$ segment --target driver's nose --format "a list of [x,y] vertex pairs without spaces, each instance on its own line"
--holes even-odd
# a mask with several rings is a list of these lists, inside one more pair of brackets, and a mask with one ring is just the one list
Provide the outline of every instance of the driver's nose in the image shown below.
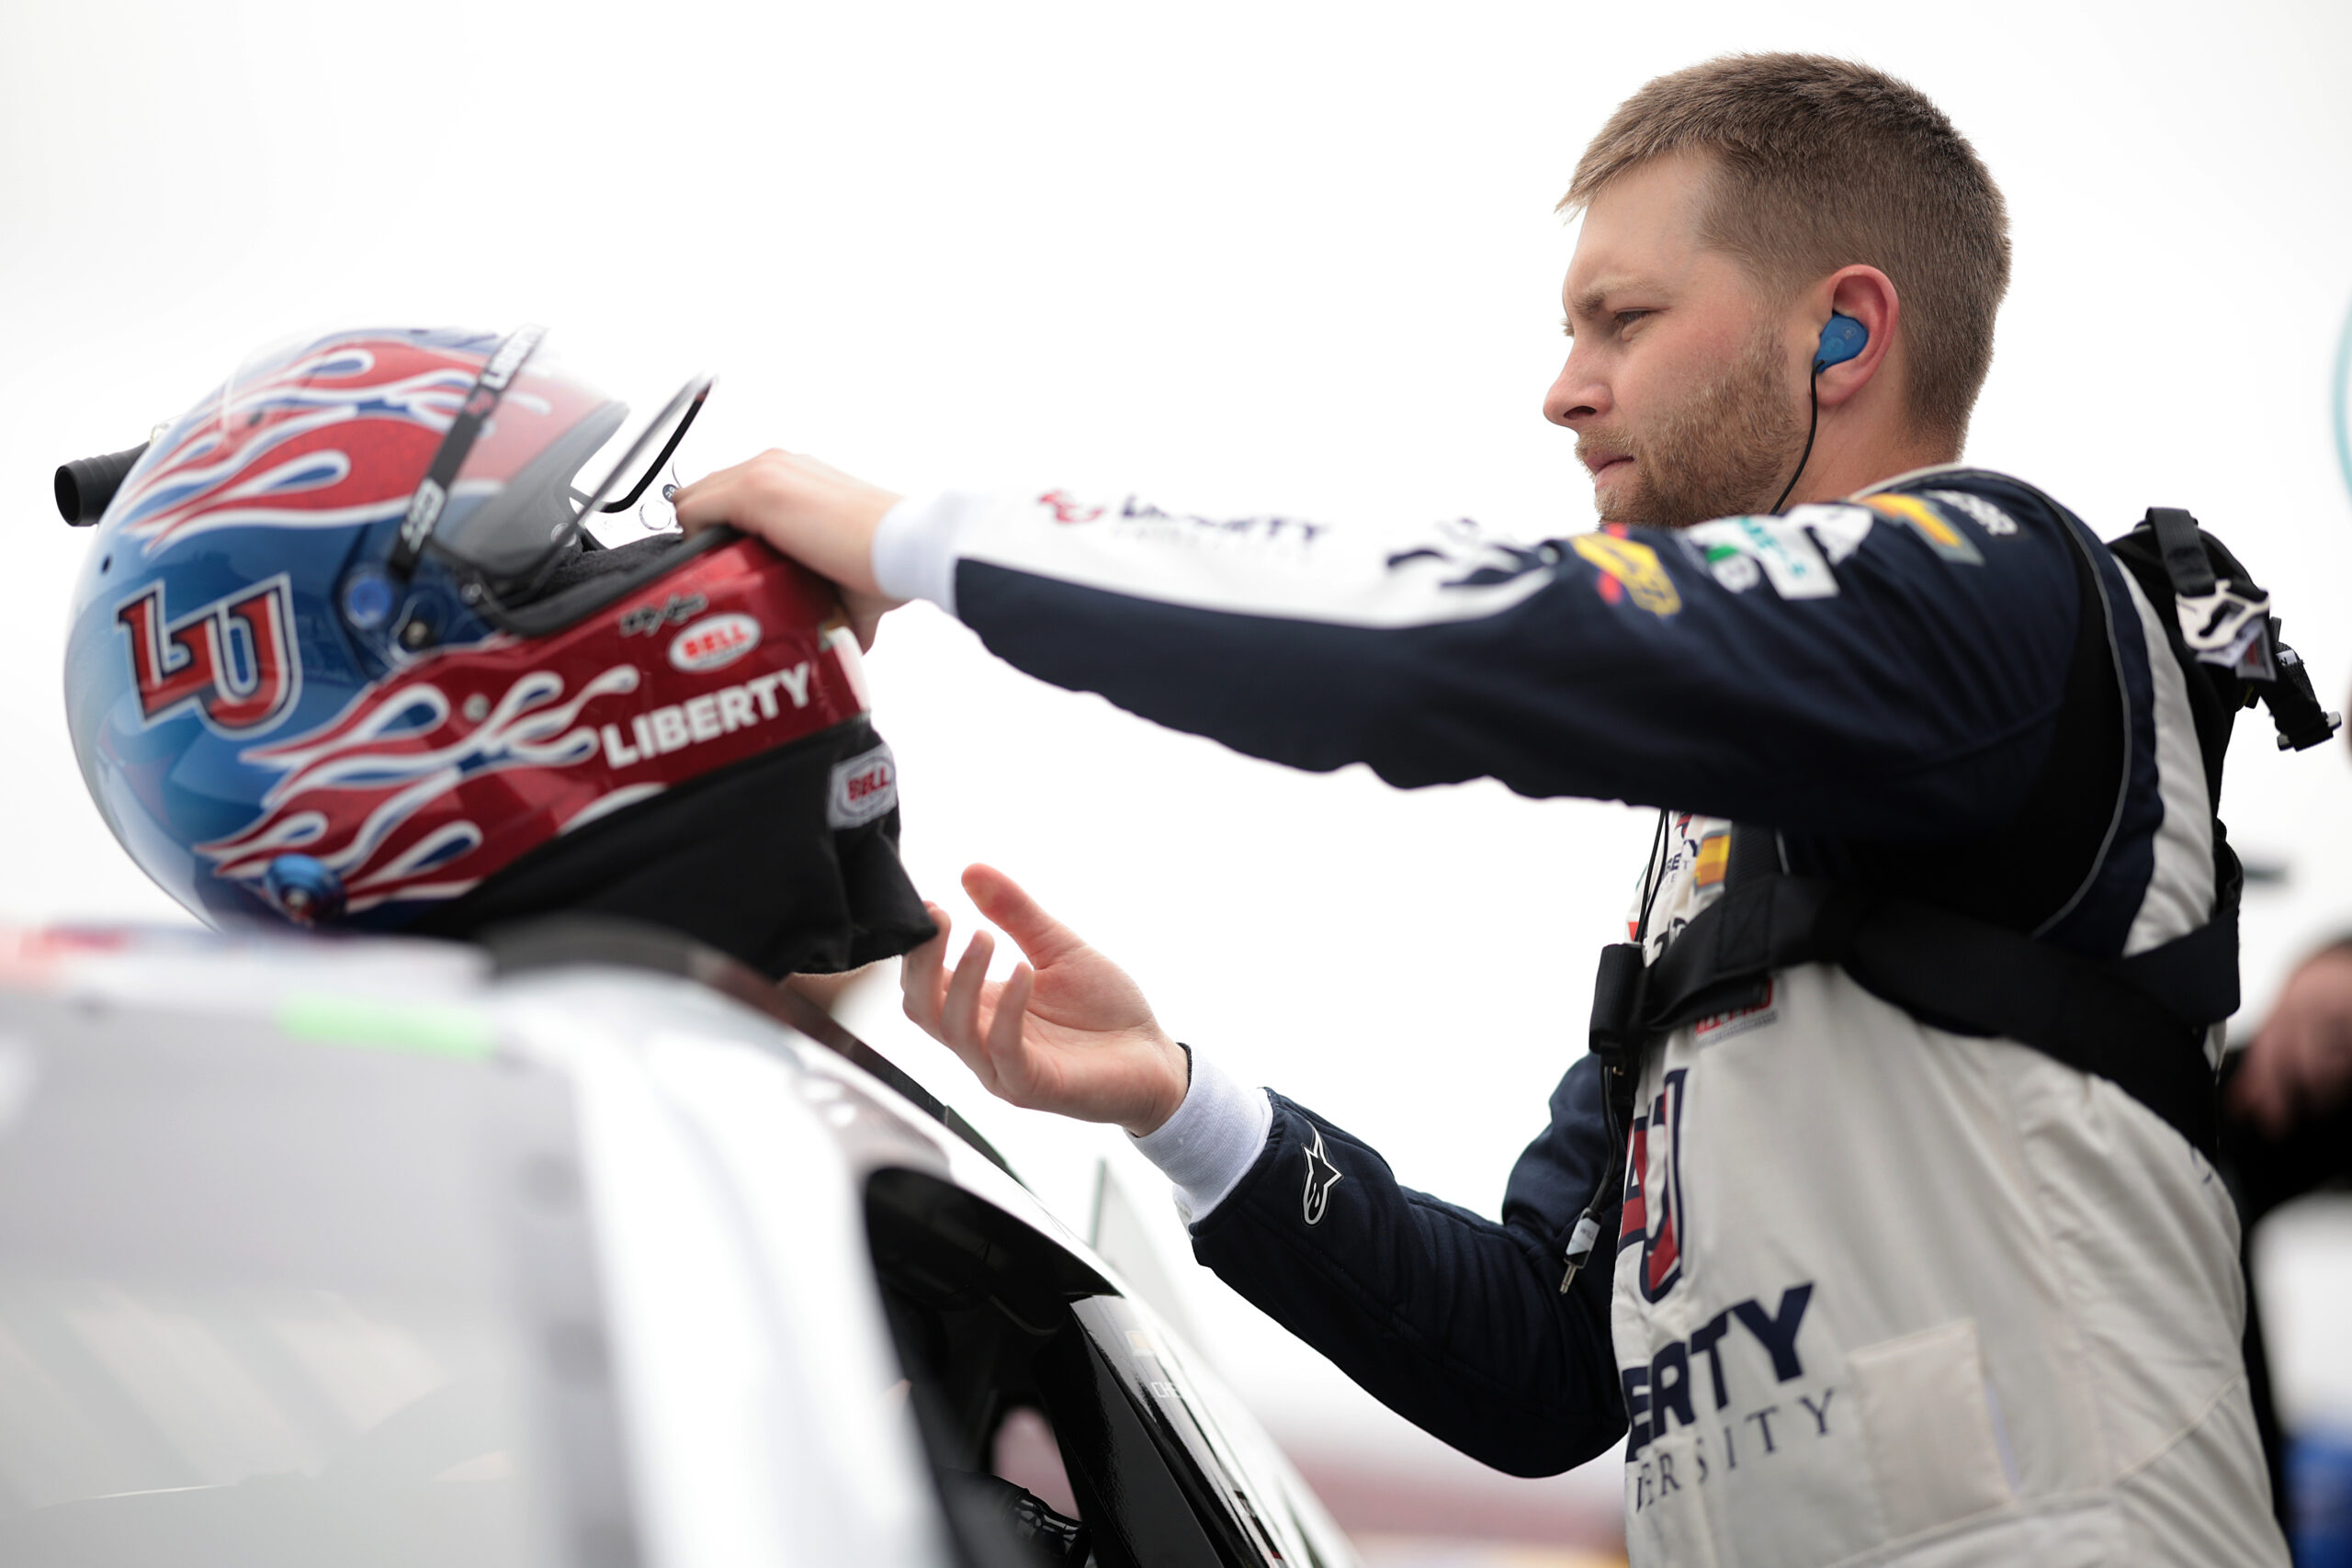
[[1589,374],[1573,351],[1544,399],[1544,414],[1548,422],[1575,430],[1580,423],[1606,413],[1609,395],[1606,385]]

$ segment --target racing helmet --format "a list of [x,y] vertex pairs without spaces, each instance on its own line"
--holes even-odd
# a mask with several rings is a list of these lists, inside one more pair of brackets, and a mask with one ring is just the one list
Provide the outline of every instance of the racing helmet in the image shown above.
[[838,971],[907,950],[933,930],[899,862],[896,765],[873,728],[855,644],[829,586],[760,542],[718,527],[687,540],[672,527],[609,545],[590,525],[614,513],[668,522],[662,474],[712,385],[699,378],[639,418],[546,351],[541,330],[506,334],[404,329],[342,332],[263,351],[140,450],[59,469],[59,505],[96,532],[74,597],[64,672],[71,742],[100,814],[134,860],[177,901],[215,926],[244,919],[458,936],[529,915],[583,911],[645,919],[683,931],[771,974]]

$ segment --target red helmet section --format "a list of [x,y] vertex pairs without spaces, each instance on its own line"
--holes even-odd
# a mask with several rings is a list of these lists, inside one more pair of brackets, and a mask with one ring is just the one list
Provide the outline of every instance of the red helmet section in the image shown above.
[[854,641],[841,623],[830,587],[755,541],[738,538],[687,559],[640,592],[559,633],[525,640],[503,636],[435,654],[374,685],[322,726],[243,752],[245,761],[284,773],[265,796],[262,817],[232,837],[195,846],[219,877],[256,886],[279,854],[312,856],[336,874],[353,915],[394,899],[446,900],[459,896],[535,847],[688,780],[838,724],[867,709]]
[[225,386],[216,404],[183,420],[136,470],[110,509],[121,538],[137,541],[147,555],[215,529],[260,525],[334,527],[398,515],[473,384],[483,355],[390,334],[359,334],[334,340]]

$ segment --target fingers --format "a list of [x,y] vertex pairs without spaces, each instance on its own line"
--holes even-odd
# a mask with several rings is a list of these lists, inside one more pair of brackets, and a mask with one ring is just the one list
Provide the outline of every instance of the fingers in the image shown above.
[[746,470],[751,467],[748,463],[718,470],[681,487],[670,500],[682,530],[690,536],[707,527],[729,522]]
[[995,1091],[1016,1103],[1024,1103],[1030,1095],[1034,1066],[1024,1046],[1023,1031],[1028,1000],[1034,985],[1035,972],[1025,964],[1020,964],[998,994],[982,1048],[993,1071]]
[[907,953],[902,960],[900,979],[905,1016],[935,1038],[941,1038],[938,1023],[944,982],[944,962],[953,924],[946,912],[937,905],[927,902],[922,906],[937,929],[934,937]]
[[986,932],[975,934],[952,976],[943,974],[947,938],[947,918],[936,906],[927,906],[941,933],[906,954],[901,976],[905,1015],[956,1055],[991,1093],[1004,1093],[982,1041],[981,1012],[989,992],[1004,988],[986,985],[986,974],[994,943]]
[[682,529],[691,535],[724,522],[758,537],[853,593],[879,596],[872,568],[872,540],[882,518],[900,497],[810,458],[775,449],[684,486],[671,500]]
[[905,601],[844,590],[841,596],[842,604],[861,652],[871,651],[882,615],[902,604]]
[[967,867],[961,880],[966,890],[982,914],[1011,936],[1034,965],[1043,968],[1085,947],[1081,938],[1047,914],[1035,899],[1003,873],[982,863]]
[[[1041,1065],[1025,1034],[1037,973],[1031,963],[1017,964],[1006,982],[991,985],[986,977],[994,949],[993,938],[985,931],[974,934],[951,974],[945,968],[950,923],[944,910],[927,903],[924,908],[938,928],[938,935],[905,954],[900,974],[906,1016],[957,1055],[990,1092],[1019,1106],[1036,1105]],[[1017,912],[1028,917],[1023,929],[1050,946],[1056,934],[1073,946],[1077,942],[1006,879],[984,867],[978,869],[1014,894]]]
[[980,1041],[979,1010],[989,961],[993,952],[993,941],[986,931],[976,933],[946,987],[940,1015],[940,1038],[961,1054],[970,1052]]

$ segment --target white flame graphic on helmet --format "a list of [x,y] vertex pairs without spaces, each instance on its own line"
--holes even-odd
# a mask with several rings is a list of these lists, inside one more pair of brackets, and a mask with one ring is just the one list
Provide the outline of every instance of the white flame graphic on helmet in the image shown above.
[[124,536],[140,541],[146,552],[213,529],[257,525],[312,528],[369,523],[398,515],[407,502],[407,491],[348,497],[345,504],[325,504],[322,496],[352,477],[351,456],[334,447],[317,447],[278,457],[282,448],[317,431],[363,419],[408,423],[435,434],[445,432],[470,390],[472,375],[445,354],[388,343],[385,356],[353,344],[292,360],[251,383],[232,383],[201,419],[173,433],[115,503]]
[[265,816],[234,838],[199,846],[222,878],[259,886],[277,855],[300,852],[319,860],[343,881],[349,909],[356,913],[396,897],[454,897],[479,883],[480,876],[420,885],[415,877],[452,866],[481,844],[484,834],[470,819],[448,821],[413,840],[400,831],[419,811],[471,780],[502,769],[570,767],[596,756],[599,743],[594,726],[577,724],[581,709],[595,698],[636,691],[641,676],[633,664],[606,669],[560,705],[563,677],[542,670],[518,677],[488,716],[455,744],[430,750],[403,750],[392,743],[433,731],[447,721],[452,705],[439,686],[424,682],[371,694],[324,727],[320,739],[247,751],[243,760],[288,770],[264,796]]

